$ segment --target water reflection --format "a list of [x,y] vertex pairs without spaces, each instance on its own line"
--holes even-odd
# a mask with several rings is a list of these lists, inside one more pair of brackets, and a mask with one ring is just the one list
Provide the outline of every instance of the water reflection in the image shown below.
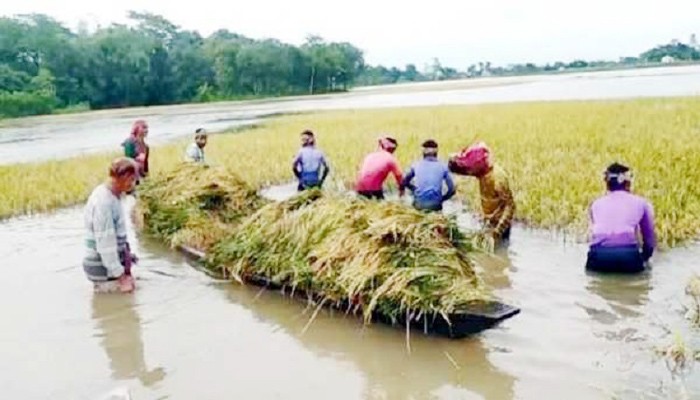
[[489,360],[489,351],[480,336],[459,340],[452,340],[426,336],[411,330],[409,354],[403,329],[379,325],[363,328],[359,319],[353,316],[346,316],[342,312],[325,310],[317,315],[307,331],[303,332],[312,312],[303,313],[304,303],[296,299],[291,299],[277,293],[227,283],[219,285],[230,301],[248,308],[265,322],[271,323],[295,338],[304,346],[318,355],[352,363],[363,373],[367,383],[362,397],[373,399],[425,399],[438,397],[442,394],[457,392],[461,398],[512,399],[515,379],[497,368]]
[[487,254],[476,256],[478,260],[478,264],[482,266],[481,276],[486,286],[495,289],[510,289],[512,284],[510,276],[518,270],[514,265],[511,258],[511,251],[507,242],[497,247],[493,254]]
[[94,294],[92,300],[92,318],[95,323],[95,328],[101,338],[101,344],[109,359],[113,380],[125,380],[136,378],[146,387],[150,387],[163,380],[166,375],[164,369],[160,367],[149,369],[145,362],[143,341],[141,335],[141,329],[142,323],[135,309],[135,300],[133,295],[107,294]]
[[589,309],[585,310],[597,321],[605,324],[609,324],[621,319],[638,317],[642,315],[643,306],[647,304],[651,287],[650,273],[646,272],[635,275],[622,275],[600,274],[586,271],[586,289],[591,293],[597,296],[605,301],[612,313]]

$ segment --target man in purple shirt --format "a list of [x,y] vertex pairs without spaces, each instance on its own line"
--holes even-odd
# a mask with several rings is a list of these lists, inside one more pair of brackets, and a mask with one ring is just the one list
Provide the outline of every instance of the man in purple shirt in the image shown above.
[[[652,205],[645,199],[630,192],[632,177],[629,167],[613,162],[604,173],[608,193],[594,201],[589,210],[591,242],[586,265],[586,269],[603,272],[626,272],[633,273],[643,271],[645,262],[651,257],[656,246],[656,239],[654,229],[654,218]],[[641,250],[637,238],[638,232],[642,237]]]
[[293,161],[293,172],[299,181],[298,190],[301,191],[316,187],[321,188],[329,172],[329,167],[323,152],[315,147],[315,138],[312,131],[307,130],[301,133],[302,146]]

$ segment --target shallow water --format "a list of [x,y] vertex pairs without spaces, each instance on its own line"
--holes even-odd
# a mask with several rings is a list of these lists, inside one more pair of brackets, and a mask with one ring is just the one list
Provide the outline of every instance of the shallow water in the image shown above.
[[[683,318],[684,286],[692,272],[700,273],[699,246],[656,255],[652,272],[636,277],[595,276],[584,273],[585,244],[567,244],[551,234],[515,227],[510,246],[486,263],[485,278],[503,301],[521,307],[522,313],[479,335],[460,340],[429,337],[412,330],[408,352],[405,330],[379,325],[364,327],[359,319],[324,309],[303,333],[312,312],[303,302],[272,292],[215,280],[194,268],[178,254],[130,232],[133,246],[141,260],[136,270],[138,290],[134,295],[94,295],[80,268],[82,253],[81,209],[72,207],[49,215],[12,219],[0,223],[0,250],[4,265],[0,289],[5,321],[0,332],[0,383],[4,398],[41,399],[94,399],[115,388],[129,388],[134,399],[250,398],[425,399],[531,399],[554,398],[581,399],[698,398],[700,394],[700,371],[697,367],[674,379],[663,361],[655,361],[654,348],[670,343],[676,330],[695,348],[700,348],[700,335]],[[294,186],[290,185],[266,193],[279,199],[293,194]],[[472,220],[453,202],[444,212],[459,214],[466,227]]]
[[0,164],[4,164],[61,158],[104,150],[120,150],[119,145],[129,132],[131,124],[136,118],[145,118],[150,126],[149,143],[159,144],[192,134],[197,127],[204,127],[211,132],[254,124],[274,114],[320,110],[395,107],[536,101],[603,99],[700,95],[700,66],[685,66],[634,70],[503,78],[485,78],[460,81],[433,82],[365,88],[345,94],[301,97],[261,101],[213,103],[207,104],[136,108],[54,116],[34,117],[0,121]]

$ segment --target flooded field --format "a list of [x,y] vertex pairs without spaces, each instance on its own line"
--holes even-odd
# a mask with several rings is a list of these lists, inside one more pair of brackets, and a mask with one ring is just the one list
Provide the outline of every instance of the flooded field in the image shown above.
[[[0,225],[0,240],[4,266],[0,297],[6,311],[0,342],[3,397],[35,399],[53,398],[94,399],[115,388],[129,388],[134,399],[249,398],[429,399],[533,399],[566,397],[570,399],[640,399],[697,398],[700,394],[700,368],[674,377],[654,350],[670,343],[676,331],[697,349],[700,337],[683,318],[684,286],[692,272],[699,273],[700,247],[680,249],[656,256],[652,272],[638,277],[591,276],[584,273],[585,244],[566,244],[562,238],[516,227],[509,247],[487,262],[486,279],[503,301],[521,307],[522,313],[479,335],[461,340],[449,340],[411,332],[409,353],[404,329],[378,325],[363,328],[360,319],[324,309],[303,333],[311,314],[305,303],[276,293],[216,280],[193,267],[183,256],[129,232],[141,261],[136,270],[139,290],[132,296],[94,295],[79,265],[82,255],[82,213],[78,207],[48,215],[7,220]],[[278,199],[289,196],[291,187],[278,187],[265,194]],[[453,203],[444,212],[461,213],[461,205]],[[469,227],[471,216],[464,214],[459,217]]]
[[[394,399],[687,399],[700,398],[700,369],[692,363],[675,375],[656,353],[680,335],[689,347],[700,350],[700,328],[693,328],[683,315],[690,300],[683,292],[690,275],[700,272],[700,246],[695,244],[654,255],[652,271],[636,277],[599,276],[584,272],[586,245],[546,232],[515,226],[510,245],[485,262],[484,278],[502,301],[521,308],[521,313],[490,330],[463,340],[447,340],[411,331],[409,352],[404,329],[378,325],[364,327],[360,319],[324,309],[304,333],[312,313],[303,302],[273,292],[222,281],[206,275],[181,255],[130,230],[130,240],[141,260],[136,270],[138,290],[134,295],[94,295],[80,265],[83,253],[82,209],[76,206],[53,213],[0,221],[0,253],[3,265],[0,292],[4,321],[0,330],[0,385],[4,399],[97,399],[113,389],[129,389],[134,399],[227,399],[231,398]],[[2,163],[43,160],[118,147],[134,118],[146,117],[151,125],[151,143],[156,144],[187,135],[200,125],[213,131],[253,123],[275,113],[342,108],[362,108],[491,102],[691,95],[700,94],[700,67],[675,68],[564,75],[487,81],[474,85],[452,82],[408,85],[391,89],[369,88],[342,95],[267,101],[162,107],[0,121],[0,158]],[[473,223],[460,204],[452,202],[445,212],[458,214],[465,228]],[[293,193],[293,185],[270,188],[265,195],[279,200]]]
[[122,109],[67,115],[34,117],[0,121],[0,163],[5,164],[69,157],[74,155],[107,150],[120,151],[119,145],[127,136],[133,121],[137,118],[146,118],[150,124],[149,143],[158,144],[192,134],[196,128],[203,127],[213,132],[257,123],[265,118],[276,114],[336,109],[353,109],[461,104],[498,103],[531,101],[581,100],[700,95],[700,66],[677,67],[507,78],[484,78],[459,81],[430,82],[363,88],[344,94],[287,98],[241,102],[232,102]]

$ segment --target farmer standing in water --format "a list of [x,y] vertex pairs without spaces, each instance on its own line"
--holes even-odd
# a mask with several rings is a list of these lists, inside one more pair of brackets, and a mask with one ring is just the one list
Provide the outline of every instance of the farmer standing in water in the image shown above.
[[515,202],[510,187],[508,176],[504,169],[492,160],[490,149],[482,142],[478,142],[465,149],[460,153],[450,157],[448,163],[450,171],[459,175],[473,176],[478,179],[481,204],[482,218],[489,232],[496,242],[508,240],[510,236],[511,226],[515,211]]
[[301,142],[302,146],[295,157],[292,165],[294,174],[299,182],[298,187],[298,191],[314,188],[321,188],[329,172],[329,167],[323,152],[316,148],[314,133],[308,129],[301,133]]
[[134,188],[139,168],[133,160],[121,157],[113,161],[109,170],[110,180],[97,186],[90,195],[84,208],[84,217],[86,253],[83,262],[83,269],[88,279],[93,282],[95,291],[100,292],[111,292],[115,291],[130,292],[135,289],[134,279],[131,274],[131,266],[137,259],[132,253],[127,239],[126,222],[126,216],[122,208],[120,197]]
[[[456,189],[450,173],[446,165],[438,160],[438,144],[433,140],[427,140],[422,145],[423,155],[423,159],[414,163],[409,170],[402,182],[401,189],[408,188],[412,191],[414,199],[412,204],[416,209],[428,211],[441,211],[443,207],[443,203],[455,195]],[[443,193],[443,182],[447,187],[447,192]]]
[[[397,148],[397,142],[393,137],[386,136],[379,139],[379,148],[365,157],[358,178],[356,185],[356,190],[359,195],[370,199],[375,198],[379,200],[384,199],[383,184],[389,174],[393,174],[399,187],[401,187],[402,177],[402,173],[397,160],[393,155]],[[403,196],[403,189],[398,193]]]
[[134,122],[130,135],[122,144],[124,148],[124,155],[136,161],[138,168],[138,173],[136,183],[138,185],[141,179],[147,176],[149,171],[149,146],[145,143],[145,139],[148,133],[148,125],[145,120],[138,120]]
[[184,158],[185,162],[195,163],[200,164],[205,164],[205,160],[204,149],[207,143],[208,135],[206,131],[202,128],[198,128],[195,132],[194,142],[189,145],[186,150]]
[[[590,229],[591,241],[586,266],[588,270],[603,272],[610,272],[633,273],[642,271],[645,263],[651,258],[656,246],[656,237],[654,229],[654,214],[652,205],[645,198],[631,193],[632,174],[629,167],[618,163],[612,163],[603,174],[607,189],[607,193],[593,202],[589,209]],[[641,238],[641,245],[638,241],[638,233]]]

